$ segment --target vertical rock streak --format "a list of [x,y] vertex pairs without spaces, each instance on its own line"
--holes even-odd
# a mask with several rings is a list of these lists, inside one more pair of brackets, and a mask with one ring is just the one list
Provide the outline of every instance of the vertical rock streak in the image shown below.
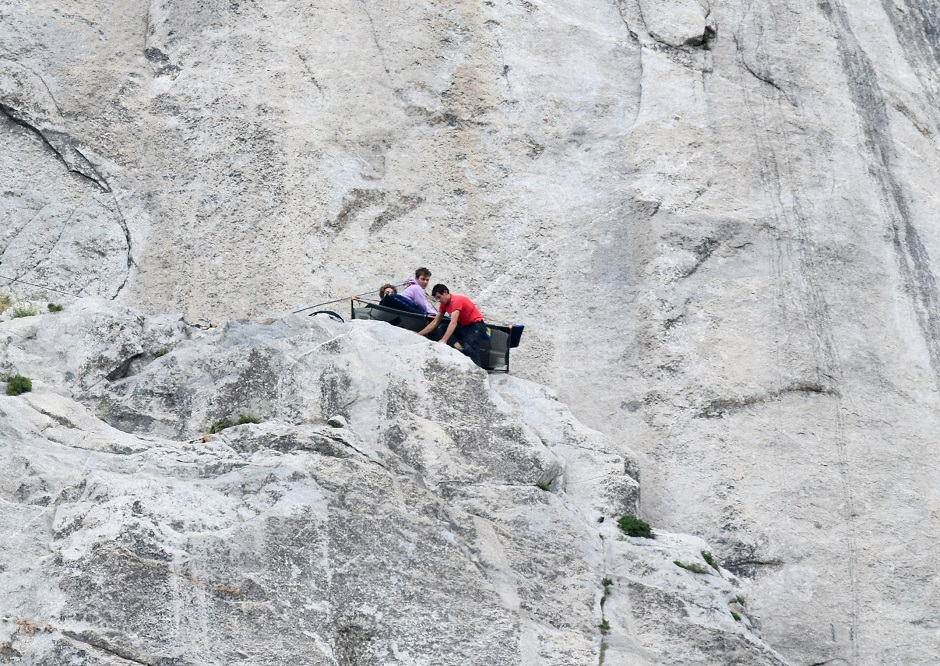
[[875,69],[853,34],[843,6],[837,2],[821,0],[820,8],[840,35],[839,46],[848,89],[857,111],[866,146],[873,162],[870,171],[881,192],[889,222],[889,231],[906,291],[912,298],[917,320],[924,338],[936,380],[940,386],[940,298],[936,278],[930,268],[930,258],[917,230],[902,184],[896,178],[892,162],[895,149],[890,131],[885,99],[879,85]]
[[[855,500],[851,480],[852,461],[849,454],[845,419],[843,411],[844,375],[830,311],[822,286],[825,282],[815,254],[811,215],[799,191],[791,188],[789,184],[800,182],[793,166],[793,158],[787,147],[780,148],[778,128],[782,123],[780,108],[785,102],[789,113],[802,114],[792,96],[774,80],[760,74],[747,61],[743,50],[738,43],[738,54],[742,70],[776,90],[777,104],[751,100],[745,94],[745,103],[752,119],[762,180],[767,189],[776,229],[775,250],[772,256],[772,269],[784,330],[792,331],[805,326],[812,347],[817,386],[835,386],[828,394],[833,396],[832,410],[835,426],[832,436],[839,468],[840,493],[845,506],[841,513],[845,529],[845,569],[848,580],[847,618],[851,659],[845,663],[859,664],[859,608],[858,559]],[[792,356],[785,343],[777,349],[778,367],[785,368]]]
[[928,105],[927,112],[933,112],[933,123],[936,131],[938,125],[937,110],[937,103],[940,96],[940,81],[935,74],[940,66],[940,5],[932,0],[906,0],[907,10],[891,0],[882,0],[882,6],[886,16],[891,22],[900,42],[905,45],[905,52],[909,64],[913,67],[924,90],[930,94],[932,104]]

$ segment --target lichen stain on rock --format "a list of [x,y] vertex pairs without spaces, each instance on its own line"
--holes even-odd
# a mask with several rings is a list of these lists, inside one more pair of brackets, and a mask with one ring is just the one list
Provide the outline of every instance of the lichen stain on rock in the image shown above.
[[262,349],[252,349],[238,370],[237,375],[233,380],[225,382],[219,389],[212,406],[213,414],[217,419],[247,412],[262,418],[268,404],[277,402],[284,368],[277,360],[273,352]]
[[348,374],[334,364],[332,364],[321,373],[319,378],[320,394],[320,404],[323,417],[326,418],[335,414],[340,414],[348,419],[349,415],[346,410],[355,398],[350,392],[352,381]]

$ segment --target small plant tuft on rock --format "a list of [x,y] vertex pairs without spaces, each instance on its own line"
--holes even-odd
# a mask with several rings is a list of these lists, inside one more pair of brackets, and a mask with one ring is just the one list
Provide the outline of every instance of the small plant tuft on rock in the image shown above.
[[12,313],[13,318],[20,318],[24,317],[33,316],[37,314],[33,308],[29,306],[15,306]]
[[730,611],[731,614],[734,619],[734,620],[740,622],[741,620],[741,615],[734,611]]
[[208,430],[209,434],[216,434],[221,431],[228,428],[232,427],[236,424],[227,418],[223,418],[215,421],[211,424]]
[[677,560],[673,562],[677,566],[684,569],[697,574],[705,574],[710,573],[708,569],[696,563],[685,563]]
[[736,598],[737,603],[741,605],[743,608],[746,604],[745,603],[745,597],[739,594]]
[[211,424],[208,430],[208,434],[216,434],[225,429],[239,425],[260,423],[261,422],[259,418],[251,415],[242,415],[236,420],[228,418],[219,419]]
[[700,47],[704,50],[711,50],[711,42],[717,37],[717,33],[715,28],[711,26],[706,26],[703,33],[701,40]]
[[166,348],[162,348],[156,350],[152,352],[154,358],[159,358],[167,354],[168,350]]
[[47,307],[48,307],[49,312],[54,313],[60,312],[63,310],[63,306],[59,304],[53,303],[48,303]]
[[534,485],[541,490],[549,493],[551,489],[551,485],[550,481],[540,480]]
[[609,621],[605,618],[600,625],[598,625],[602,635],[606,635],[609,633],[610,627]]
[[600,602],[602,610],[607,599],[610,595],[610,589],[613,584],[613,580],[609,577],[602,578],[603,592],[602,597]]
[[721,570],[720,569],[718,564],[710,552],[706,551],[701,551],[701,555],[707,564],[717,571]]
[[21,375],[15,375],[6,377],[7,384],[6,393],[11,396],[17,396],[32,390],[32,383],[30,379]]
[[648,523],[633,516],[625,515],[619,518],[617,523],[619,528],[629,536],[646,538],[650,539],[654,539],[655,537]]

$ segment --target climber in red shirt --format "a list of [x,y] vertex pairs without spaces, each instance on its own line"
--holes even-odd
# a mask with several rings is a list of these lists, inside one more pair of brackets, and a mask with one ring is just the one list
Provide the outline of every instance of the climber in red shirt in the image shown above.
[[482,367],[480,352],[481,345],[486,336],[486,327],[483,321],[483,316],[472,301],[467,297],[457,294],[451,294],[446,286],[442,284],[436,284],[432,290],[432,297],[438,301],[440,306],[438,312],[434,318],[419,334],[426,335],[437,328],[440,324],[444,314],[450,314],[450,321],[443,335],[439,341],[448,344],[459,342],[463,352],[478,366]]

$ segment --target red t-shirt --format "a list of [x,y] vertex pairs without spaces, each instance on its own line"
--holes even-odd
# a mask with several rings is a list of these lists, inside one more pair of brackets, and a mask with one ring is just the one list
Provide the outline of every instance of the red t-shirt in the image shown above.
[[465,326],[478,322],[482,322],[484,318],[472,301],[466,297],[458,294],[452,294],[447,305],[441,305],[440,310],[442,313],[449,314],[459,309],[458,325]]

